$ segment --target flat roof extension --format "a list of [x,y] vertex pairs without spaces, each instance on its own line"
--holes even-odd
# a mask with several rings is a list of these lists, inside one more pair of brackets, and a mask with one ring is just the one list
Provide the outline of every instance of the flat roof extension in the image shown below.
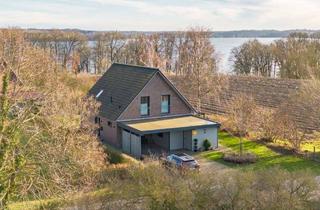
[[161,133],[163,132],[183,130],[190,129],[205,128],[212,127],[218,127],[221,125],[220,124],[209,120],[200,118],[195,116],[183,116],[183,117],[161,118],[151,120],[149,119],[137,121],[121,122],[119,122],[119,126],[140,135],[155,133]]

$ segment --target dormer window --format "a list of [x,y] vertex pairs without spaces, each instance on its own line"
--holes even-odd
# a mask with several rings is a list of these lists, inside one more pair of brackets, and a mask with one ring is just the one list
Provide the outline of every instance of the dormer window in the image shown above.
[[100,92],[96,95],[96,99],[97,98],[102,94],[104,90],[100,90]]
[[142,116],[146,116],[150,115],[150,97],[148,96],[143,96],[145,97],[141,97],[140,110],[140,115]]
[[162,95],[161,98],[161,113],[170,113],[170,95]]

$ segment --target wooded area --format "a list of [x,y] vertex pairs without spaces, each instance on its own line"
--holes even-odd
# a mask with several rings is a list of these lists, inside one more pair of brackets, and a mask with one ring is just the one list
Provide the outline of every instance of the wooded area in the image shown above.
[[35,48],[26,41],[24,32],[20,30],[0,30],[0,74],[1,78],[0,109],[0,208],[6,207],[8,201],[22,200],[53,196],[59,194],[76,191],[80,188],[93,188],[97,183],[97,175],[107,164],[106,157],[102,146],[95,133],[95,125],[92,120],[99,106],[92,100],[84,97],[88,88],[77,78],[67,73],[58,71],[54,60],[40,48]]
[[[189,58],[200,52],[205,48],[209,49],[210,56],[214,55],[214,49],[209,42],[211,32],[203,28],[193,28],[188,31],[182,32],[161,32],[148,34],[140,33],[127,34],[120,32],[96,32],[90,42],[87,37],[80,32],[56,30],[42,32],[27,31],[26,36],[33,46],[36,46],[48,51],[51,56],[55,58],[56,62],[60,65],[62,69],[72,71],[76,73],[83,72],[87,72],[99,74],[103,73],[114,62],[147,66],[153,67],[157,67],[165,71],[171,71],[177,74],[181,74],[185,72],[192,71],[191,67],[192,63]],[[212,61],[210,65],[211,71],[216,71],[216,62],[215,57],[210,57]]]
[[249,41],[238,47],[233,49],[232,54],[230,59],[233,63],[233,73],[240,75],[250,75],[267,77],[297,79],[305,79],[320,78],[319,62],[320,54],[320,34],[318,33],[311,34],[303,33],[293,33],[288,36],[288,38],[275,41],[270,44],[263,44],[256,40]]

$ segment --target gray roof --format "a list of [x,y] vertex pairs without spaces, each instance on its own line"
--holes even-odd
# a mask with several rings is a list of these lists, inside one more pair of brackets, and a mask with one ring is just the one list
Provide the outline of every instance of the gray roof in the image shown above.
[[[134,99],[144,87],[148,82],[160,69],[145,67],[137,66],[114,63],[89,91],[89,95],[91,95],[97,99],[101,103],[100,112],[101,116],[105,117],[111,120],[116,120],[120,115],[128,106]],[[97,97],[96,97],[102,90],[104,91]]]

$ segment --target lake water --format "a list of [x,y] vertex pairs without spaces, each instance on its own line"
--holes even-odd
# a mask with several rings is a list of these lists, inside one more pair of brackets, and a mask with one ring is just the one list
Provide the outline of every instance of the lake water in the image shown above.
[[[219,61],[218,66],[219,64],[219,71],[225,73],[231,73],[232,71],[232,64],[229,60],[231,53],[231,52],[234,47],[238,47],[240,46],[247,41],[256,39],[262,43],[265,44],[269,44],[272,42],[282,38],[211,38],[211,41],[215,48],[216,52],[218,55]],[[92,47],[94,46],[94,41],[89,41],[89,46]],[[92,66],[90,68],[93,72],[94,67]]]
[[[212,38],[211,40],[214,46],[219,58],[219,68],[220,72],[229,73],[231,73],[232,69],[232,64],[229,60],[231,54],[231,50],[235,47],[239,47],[240,46],[247,41],[256,39],[254,38]],[[269,44],[274,41],[281,38],[255,38],[259,41],[264,44]]]

